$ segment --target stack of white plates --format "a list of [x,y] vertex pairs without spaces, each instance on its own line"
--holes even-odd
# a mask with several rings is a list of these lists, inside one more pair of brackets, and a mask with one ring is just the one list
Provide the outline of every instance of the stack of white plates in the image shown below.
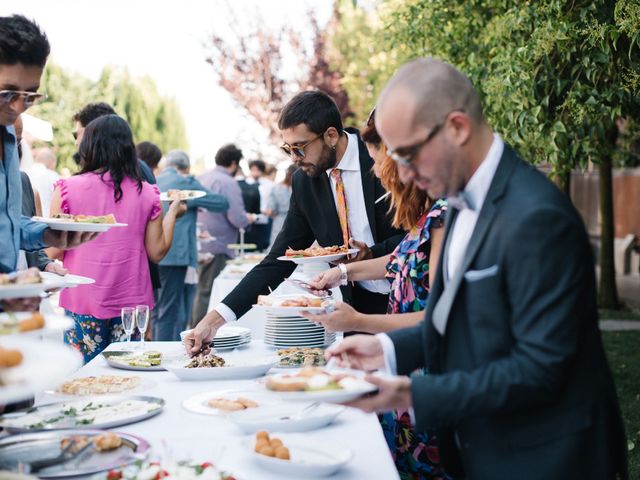
[[251,331],[249,328],[232,326],[223,326],[218,331],[213,341],[213,348],[217,350],[224,350],[231,349],[247,345],[251,342]]
[[267,313],[267,320],[265,324],[264,339],[265,344],[278,348],[301,347],[324,347],[332,344],[336,338],[336,333],[329,333],[321,326],[316,325],[304,317],[298,316],[293,316],[276,315]]

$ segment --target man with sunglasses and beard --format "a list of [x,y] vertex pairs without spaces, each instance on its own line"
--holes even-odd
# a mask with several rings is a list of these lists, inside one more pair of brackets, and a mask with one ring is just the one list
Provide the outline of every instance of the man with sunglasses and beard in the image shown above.
[[[373,163],[356,129],[343,128],[340,113],[334,101],[324,93],[317,91],[307,91],[296,95],[282,110],[279,121],[284,143],[281,147],[300,169],[293,175],[290,208],[281,231],[266,258],[250,272],[230,294],[208,314],[185,339],[185,345],[189,354],[196,354],[213,338],[219,327],[240,317],[251,308],[259,295],[268,293],[293,272],[296,266],[293,262],[280,261],[276,258],[284,255],[287,248],[304,249],[310,247],[316,239],[321,246],[348,245],[361,249],[352,261],[381,256],[391,252],[403,237],[403,233],[391,226],[388,200],[375,202],[386,193],[371,171]],[[346,284],[342,287],[343,298],[358,310],[367,313],[386,313],[389,288],[387,280]]]
[[[5,273],[16,270],[19,250],[33,251],[52,246],[64,249],[72,248],[94,238],[97,234],[89,233],[58,231],[49,229],[46,224],[34,222],[21,215],[22,203],[22,190],[19,169],[19,160],[15,129],[13,125],[19,115],[36,103],[46,98],[46,95],[37,92],[46,61],[50,51],[50,47],[46,36],[35,23],[20,15],[14,15],[9,17],[0,17],[0,178],[2,184],[0,191],[0,243],[3,247],[0,251],[0,272]],[[2,302],[5,308],[17,309],[37,306],[39,299],[21,304],[17,301],[11,302]]]

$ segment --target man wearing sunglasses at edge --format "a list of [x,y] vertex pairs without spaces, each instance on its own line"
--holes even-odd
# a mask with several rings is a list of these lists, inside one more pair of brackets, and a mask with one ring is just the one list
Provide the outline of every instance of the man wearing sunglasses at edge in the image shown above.
[[[266,258],[249,272],[235,289],[207,314],[185,338],[186,349],[191,355],[196,354],[213,339],[219,327],[244,315],[256,301],[258,295],[269,293],[269,288],[274,289],[295,270],[296,265],[292,262],[276,260],[289,248],[298,249],[308,248],[316,239],[321,246],[348,245],[361,249],[352,261],[381,256],[391,252],[405,234],[391,226],[388,201],[374,202],[386,193],[371,171],[373,163],[356,129],[344,129],[338,108],[330,97],[320,91],[307,91],[298,94],[286,104],[280,115],[279,126],[285,143],[281,147],[299,168],[293,175],[290,207],[282,229]],[[346,285],[342,288],[343,299],[364,313],[386,313],[388,301],[389,285],[386,279]]]
[[[93,239],[98,234],[50,230],[45,224],[32,221],[27,217],[21,215],[22,191],[16,133],[13,125],[19,115],[36,103],[45,99],[46,95],[37,92],[50,49],[47,37],[35,23],[18,14],[8,17],[0,17],[0,159],[0,246],[0,272],[5,273],[15,271],[20,248],[26,251],[33,251],[52,246],[64,249],[72,248]],[[40,298],[28,299],[6,300],[2,302],[2,308],[9,310],[36,309]]]
[[408,407],[413,413],[417,430],[436,428],[444,469],[455,478],[484,479],[627,479],[626,441],[615,388],[598,329],[594,264],[584,224],[568,197],[496,135],[484,119],[479,98],[468,78],[449,64],[430,58],[416,60],[401,68],[382,91],[377,107],[375,123],[391,157],[398,162],[401,180],[414,182],[435,197],[452,195],[446,226],[444,245],[422,324],[373,336],[354,336],[327,350],[327,357],[348,358],[350,366],[368,371],[383,369],[392,374],[407,375],[418,367],[426,367],[430,374],[420,377],[367,375],[367,379],[379,387],[378,394],[349,403],[370,413]]

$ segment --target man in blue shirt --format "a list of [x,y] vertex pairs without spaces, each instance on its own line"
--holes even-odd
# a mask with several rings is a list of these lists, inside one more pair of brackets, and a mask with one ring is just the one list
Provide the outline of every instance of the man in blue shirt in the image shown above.
[[226,196],[209,192],[199,181],[189,174],[190,161],[185,151],[173,150],[166,155],[166,169],[157,177],[159,189],[163,192],[174,189],[179,190],[197,190],[207,192],[203,197],[187,200],[188,211],[176,221],[171,249],[159,263],[161,286],[157,305],[158,317],[153,327],[153,339],[159,341],[169,341],[178,340],[180,331],[185,329],[189,318],[195,292],[185,280],[188,267],[197,267],[196,223],[198,209],[214,212],[225,212],[230,208]]
[[0,214],[0,272],[10,272],[15,270],[20,248],[31,251],[51,246],[64,249],[72,248],[94,238],[97,234],[50,230],[45,224],[32,221],[21,215],[22,193],[16,135],[13,125],[19,115],[34,104],[46,98],[45,94],[37,93],[41,77],[50,49],[47,37],[35,23],[18,14],[8,17],[0,17]]

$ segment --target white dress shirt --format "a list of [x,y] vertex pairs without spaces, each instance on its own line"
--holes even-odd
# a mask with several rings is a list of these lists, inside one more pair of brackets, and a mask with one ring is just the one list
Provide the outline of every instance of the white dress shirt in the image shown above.
[[[494,134],[494,139],[486,156],[472,176],[465,187],[464,194],[473,208],[462,208],[458,213],[453,228],[450,233],[450,239],[445,244],[446,251],[444,256],[447,260],[445,275],[452,279],[461,264],[487,194],[498,166],[504,150],[504,144],[499,135]],[[386,371],[391,374],[397,374],[397,369],[395,349],[390,337],[384,333],[376,334],[383,347]],[[438,329],[440,334],[444,334],[444,327],[442,332]]]
[[[374,244],[373,233],[369,224],[365,204],[359,157],[358,140],[356,135],[345,132],[347,139],[347,146],[344,154],[336,168],[340,168],[345,191],[348,213],[348,220],[351,237],[370,246]],[[375,280],[358,282],[362,288],[372,292],[385,294],[389,292],[390,286],[388,280]],[[213,308],[228,322],[238,320],[235,314],[225,303],[220,303]],[[337,206],[335,179],[331,175],[332,168],[326,172],[329,177],[333,195]]]
[[54,171],[47,168],[42,163],[34,163],[26,172],[29,177],[31,183],[34,190],[37,190],[40,195],[42,210],[42,217],[50,217],[50,204],[55,182],[59,180],[60,176]]

